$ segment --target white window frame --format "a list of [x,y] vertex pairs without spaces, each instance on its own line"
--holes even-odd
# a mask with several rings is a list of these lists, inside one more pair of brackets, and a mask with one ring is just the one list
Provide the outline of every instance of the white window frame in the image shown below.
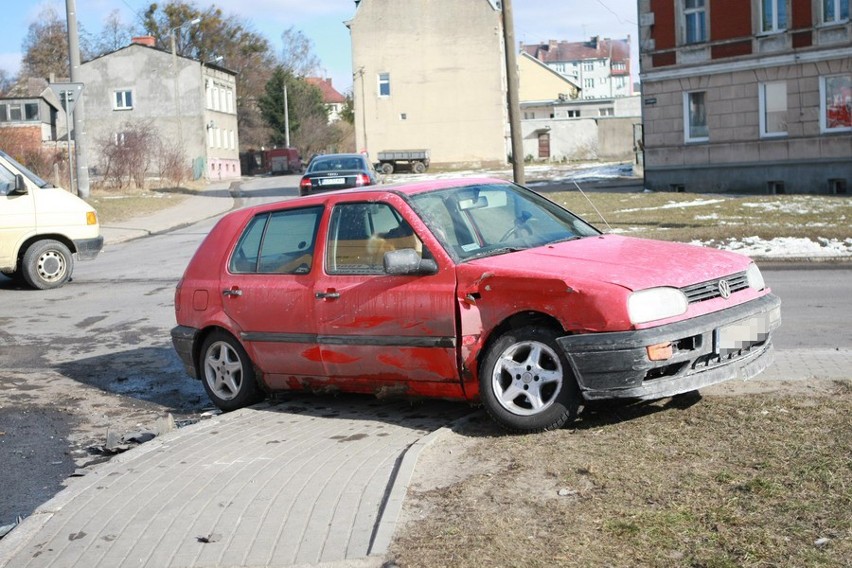
[[[787,4],[787,0],[760,0],[760,32],[763,34],[772,34],[786,31],[789,17],[789,10]],[[772,10],[771,21],[768,28],[765,27],[764,14],[767,4],[772,5]],[[781,5],[784,9],[784,23],[779,22],[779,8]]]
[[[843,74],[839,75],[821,76],[819,81],[820,97],[820,129],[821,133],[831,133],[852,132],[852,125],[848,126],[834,127],[829,127],[827,120],[826,90],[827,86],[826,84],[828,80],[838,78],[846,77],[850,85],[850,94],[848,95],[846,104],[847,108],[852,107],[852,74]],[[852,113],[852,110],[846,112]]]
[[[378,96],[381,98],[389,98],[391,95],[391,90],[390,73],[385,72],[383,73],[379,73],[377,77]],[[382,93],[383,85],[387,87],[387,93]]]
[[759,116],[760,138],[771,138],[786,137],[788,133],[785,120],[783,131],[767,131],[767,112],[781,112],[781,108],[773,110],[768,107],[767,90],[783,84],[784,90],[783,112],[787,112],[787,81],[774,81],[776,82],[759,83]]
[[[113,91],[113,110],[122,111],[133,110],[133,102],[134,98],[132,89],[117,89]],[[128,95],[130,100],[128,105]]]
[[[849,0],[821,0],[822,12],[822,22],[825,24],[835,24],[844,23],[849,21]],[[830,20],[828,14],[828,6],[831,6],[834,13]],[[843,14],[844,7],[846,12],[845,17]]]
[[[709,141],[709,127],[707,123],[707,91],[686,91],[683,96],[683,116],[684,138],[685,142],[690,143],[697,143]],[[707,131],[707,134],[700,136],[691,136],[691,121],[690,102],[692,96],[700,93],[704,95],[704,127]]]
[[[709,35],[708,25],[709,21],[708,12],[707,0],[682,0],[683,13],[682,18],[683,44],[688,45],[693,45],[707,42]],[[690,19],[694,18],[696,22],[700,20],[703,33],[700,38],[689,41]],[[691,7],[686,4],[690,2],[695,4]]]

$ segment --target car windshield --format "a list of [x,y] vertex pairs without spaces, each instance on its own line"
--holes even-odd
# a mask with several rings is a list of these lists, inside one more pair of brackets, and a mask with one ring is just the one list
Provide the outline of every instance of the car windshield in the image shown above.
[[466,186],[419,194],[412,196],[412,202],[417,211],[451,255],[460,261],[527,249],[588,236],[600,235],[599,231],[578,217],[552,202],[529,190],[513,184],[487,184]]
[[330,156],[328,157],[319,157],[314,159],[311,163],[309,169],[309,173],[314,172],[354,170],[365,170],[362,161],[358,156]]
[[48,183],[32,172],[13,158],[1,150],[0,151],[0,155],[13,164],[15,168],[16,168],[34,184],[41,188],[52,187],[52,184]]

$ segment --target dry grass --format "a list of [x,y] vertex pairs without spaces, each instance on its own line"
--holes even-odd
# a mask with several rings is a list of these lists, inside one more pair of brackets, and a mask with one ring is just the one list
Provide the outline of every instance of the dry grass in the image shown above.
[[852,387],[841,382],[827,395],[806,397],[774,395],[669,399],[649,404],[601,407],[586,412],[573,428],[529,436],[503,436],[485,419],[466,424],[459,432],[467,439],[477,438],[460,463],[476,464],[476,473],[447,487],[409,494],[408,500],[423,518],[407,523],[391,548],[391,558],[401,566],[609,566],[613,567],[656,566],[735,567],[802,566],[844,567],[852,565]]
[[193,190],[177,189],[124,189],[120,191],[100,189],[93,189],[90,197],[86,200],[96,209],[101,225],[107,225],[129,219],[148,215],[178,204],[190,194]]
[[[614,231],[628,235],[686,242],[693,240],[722,242],[754,236],[766,239],[781,237],[808,237],[812,239],[844,239],[852,237],[849,227],[852,222],[852,200],[844,196],[808,195],[748,196],[707,195],[679,193],[586,193]],[[548,193],[549,198],[565,206],[603,230],[606,225],[586,198],[578,192]]]

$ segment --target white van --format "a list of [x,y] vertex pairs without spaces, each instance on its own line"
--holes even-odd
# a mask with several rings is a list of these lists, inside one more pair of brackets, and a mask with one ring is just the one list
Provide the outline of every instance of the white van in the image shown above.
[[0,272],[38,289],[56,288],[67,282],[72,276],[75,259],[85,260],[95,258],[104,246],[96,212],[89,204],[65,190],[54,186],[43,180],[0,150]]

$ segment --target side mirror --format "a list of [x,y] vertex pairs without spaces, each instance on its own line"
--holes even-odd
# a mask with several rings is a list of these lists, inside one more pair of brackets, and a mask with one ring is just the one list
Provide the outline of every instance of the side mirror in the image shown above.
[[15,184],[12,193],[18,195],[24,195],[28,193],[27,186],[23,174],[15,174]]
[[415,249],[408,248],[386,252],[383,258],[384,270],[387,275],[429,275],[437,273],[438,269],[437,263],[433,260],[429,259],[422,259]]

